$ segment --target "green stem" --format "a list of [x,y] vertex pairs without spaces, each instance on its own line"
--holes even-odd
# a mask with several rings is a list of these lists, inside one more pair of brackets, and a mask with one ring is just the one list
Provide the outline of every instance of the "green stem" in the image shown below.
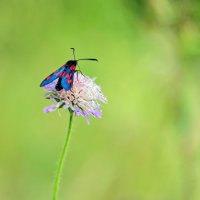
[[59,187],[59,186],[61,175],[62,168],[64,163],[65,155],[66,154],[69,143],[71,132],[72,122],[73,116],[73,112],[72,110],[68,110],[70,111],[70,117],[68,131],[64,146],[61,154],[59,164],[57,170],[55,181],[53,195],[53,200],[57,200],[57,195]]

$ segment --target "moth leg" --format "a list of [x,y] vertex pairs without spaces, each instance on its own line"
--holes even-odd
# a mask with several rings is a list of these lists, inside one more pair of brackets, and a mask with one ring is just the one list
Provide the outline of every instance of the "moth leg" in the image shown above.
[[77,80],[79,83],[79,78],[78,80],[79,73],[78,75],[79,71],[80,70],[75,70],[75,74],[77,71]]
[[78,65],[79,69],[80,70],[76,70],[79,71],[81,74],[82,75],[85,77],[86,77],[82,72],[80,66],[81,65]]
[[85,78],[85,76],[82,72],[81,70],[75,70],[76,73],[77,71],[77,80],[79,83],[79,73],[81,73]]
[[85,77],[86,77],[82,72],[81,70],[76,70],[74,71],[78,73],[79,71],[81,74],[82,75]]

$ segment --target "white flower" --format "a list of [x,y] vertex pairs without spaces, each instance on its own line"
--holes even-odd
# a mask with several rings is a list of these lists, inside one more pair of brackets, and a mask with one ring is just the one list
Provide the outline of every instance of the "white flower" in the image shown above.
[[106,104],[107,100],[106,97],[102,94],[101,89],[98,85],[95,84],[95,79],[92,79],[81,74],[79,74],[79,76],[76,72],[74,75],[73,85],[71,89],[67,91],[65,89],[59,90],[61,91],[56,91],[55,86],[57,82],[57,80],[45,86],[45,89],[49,92],[45,94],[45,97],[51,100],[54,104],[45,108],[44,111],[46,112],[50,112],[54,111],[59,108],[69,108],[73,111],[75,112],[76,116],[82,116],[86,117],[87,122],[89,123],[88,115],[92,115],[98,118],[102,116],[100,103],[99,105],[98,101],[100,101]]

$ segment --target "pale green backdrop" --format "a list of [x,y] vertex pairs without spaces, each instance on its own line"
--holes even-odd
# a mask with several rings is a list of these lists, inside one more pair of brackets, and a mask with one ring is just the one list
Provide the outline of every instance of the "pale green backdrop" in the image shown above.
[[110,0],[106,1],[98,0],[73,0],[41,0],[37,1],[29,0],[0,0],[0,89],[1,93],[0,102],[0,200],[47,200],[52,199],[53,182],[58,159],[65,137],[69,116],[67,112],[62,111],[60,117],[58,112],[46,114],[42,112],[43,107],[51,103],[43,98],[44,90],[39,87],[40,82],[50,73],[60,66],[67,60],[72,58],[70,47],[76,48],[77,57],[93,57],[99,59],[99,63],[85,62],[80,63],[83,72],[90,77],[97,77],[96,81],[101,87],[108,100],[108,104],[103,106],[103,119],[91,119],[91,124],[87,125],[84,118],[75,118],[73,126],[73,135],[63,173],[58,200],[200,200],[200,77],[200,4],[198,0]]

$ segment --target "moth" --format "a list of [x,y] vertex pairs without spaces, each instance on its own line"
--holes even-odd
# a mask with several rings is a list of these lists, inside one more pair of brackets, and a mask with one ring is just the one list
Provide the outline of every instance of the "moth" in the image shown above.
[[78,61],[83,60],[99,61],[97,59],[93,58],[85,58],[76,60],[75,57],[75,49],[73,48],[71,48],[73,51],[74,60],[70,60],[66,62],[66,63],[51,74],[48,76],[41,82],[40,87],[46,86],[52,82],[57,79],[57,82],[55,88],[58,92],[59,91],[63,89],[64,89],[67,91],[71,89],[73,85],[74,77],[74,75],[75,73],[80,71],[82,73],[80,70],[76,70],[76,67],[78,63]]

